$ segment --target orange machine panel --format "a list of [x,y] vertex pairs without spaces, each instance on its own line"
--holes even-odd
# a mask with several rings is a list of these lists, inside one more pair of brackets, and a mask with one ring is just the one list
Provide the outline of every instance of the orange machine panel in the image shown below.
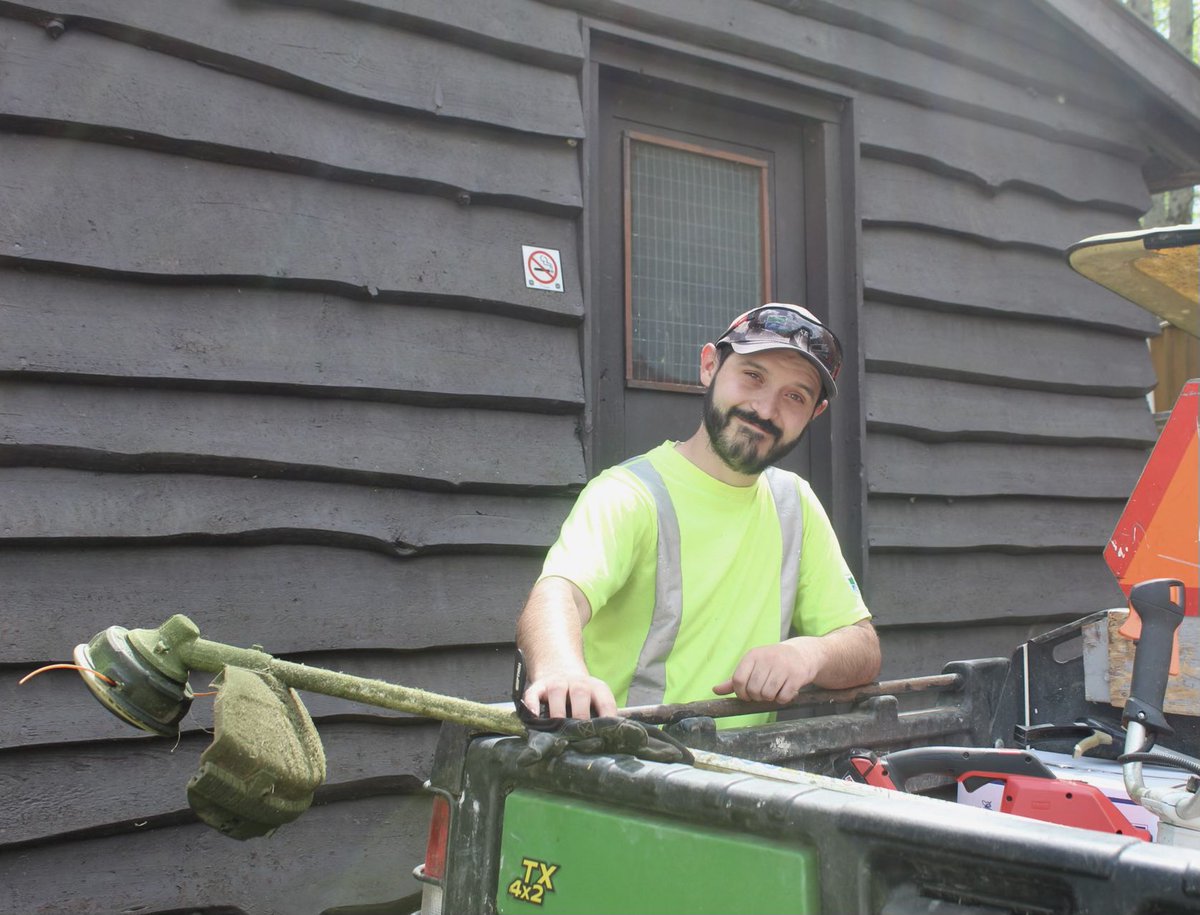
[[[1185,385],[1151,455],[1104,551],[1105,559],[1125,594],[1138,582],[1156,578],[1180,579],[1185,585],[1185,615],[1200,616],[1200,445],[1197,434],[1200,417],[1200,380],[1192,380]],[[1140,633],[1140,621],[1131,612],[1130,623],[1121,633],[1135,639]]]

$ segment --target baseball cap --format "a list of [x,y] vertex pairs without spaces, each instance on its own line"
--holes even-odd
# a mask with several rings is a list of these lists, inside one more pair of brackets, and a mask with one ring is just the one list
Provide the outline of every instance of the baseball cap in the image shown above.
[[785,303],[768,303],[750,310],[734,319],[716,345],[729,344],[736,353],[744,354],[765,350],[782,348],[794,350],[814,365],[820,374],[825,396],[829,400],[837,395],[836,380],[842,365],[842,349],[837,337],[804,307]]

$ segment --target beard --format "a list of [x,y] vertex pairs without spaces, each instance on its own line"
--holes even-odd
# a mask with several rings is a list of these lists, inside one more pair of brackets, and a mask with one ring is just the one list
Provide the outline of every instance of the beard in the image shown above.
[[[757,475],[783,458],[797,446],[803,433],[790,440],[782,440],[782,431],[774,424],[753,412],[735,407],[722,410],[715,404],[714,391],[716,379],[705,390],[703,419],[712,450],[728,468],[740,474]],[[736,418],[752,424],[753,429],[733,424]],[[760,454],[760,444],[765,440],[771,444]]]

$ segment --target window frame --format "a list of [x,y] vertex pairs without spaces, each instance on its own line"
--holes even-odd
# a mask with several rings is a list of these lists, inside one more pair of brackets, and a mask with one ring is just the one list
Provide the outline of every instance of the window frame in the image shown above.
[[629,387],[651,390],[687,392],[704,392],[702,385],[639,379],[634,377],[633,306],[633,235],[632,143],[647,143],[758,168],[759,227],[761,243],[759,268],[763,302],[773,301],[770,195],[770,161],[714,147],[708,147],[649,132],[627,130],[622,133],[622,160],[624,297],[625,383]]

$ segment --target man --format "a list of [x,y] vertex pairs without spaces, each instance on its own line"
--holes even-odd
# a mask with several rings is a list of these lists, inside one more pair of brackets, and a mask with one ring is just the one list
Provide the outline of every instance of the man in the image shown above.
[[[706,343],[700,354],[700,382],[706,387],[702,424],[686,442],[668,443],[600,474],[583,490],[548,557],[518,621],[517,640],[525,655],[530,679],[524,702],[536,714],[543,702],[550,717],[612,715],[620,706],[684,702],[733,693],[744,700],[788,703],[802,687],[845,688],[875,679],[880,667],[879,645],[866,608],[822,507],[804,479],[771,466],[794,448],[807,427],[835,397],[842,350],[836,338],[807,308],[772,302],[737,317],[716,343]],[[770,716],[743,717],[722,724],[768,720]]]

